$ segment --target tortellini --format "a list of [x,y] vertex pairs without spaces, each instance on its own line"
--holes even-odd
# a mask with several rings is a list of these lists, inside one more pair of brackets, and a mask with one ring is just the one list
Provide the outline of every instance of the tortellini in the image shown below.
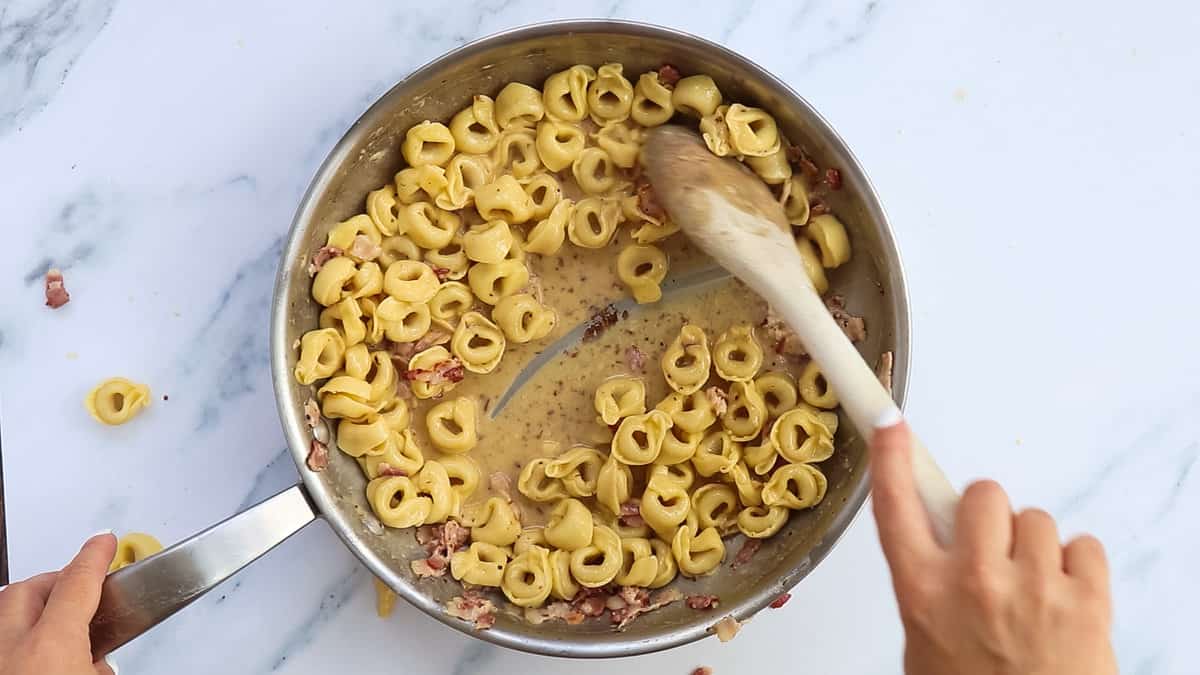
[[534,607],[542,605],[550,595],[553,579],[548,550],[540,546],[534,546],[510,560],[506,566],[501,580],[501,589],[510,602],[520,607]]
[[648,484],[641,498],[639,510],[643,519],[660,537],[667,539],[672,536],[675,529],[686,520],[691,507],[691,500],[686,487],[669,478],[659,477]]
[[618,201],[610,198],[588,197],[581,200],[574,205],[567,231],[568,237],[574,245],[584,248],[603,248],[611,242],[624,218]]
[[610,426],[616,424],[623,418],[644,413],[646,409],[646,391],[644,381],[639,378],[624,376],[609,378],[597,388],[594,395],[594,406],[601,422]]
[[689,432],[702,433],[718,420],[712,399],[704,391],[696,391],[687,395],[676,392],[669,395],[657,405],[656,409],[664,411],[670,415],[674,426]]
[[374,514],[384,525],[395,528],[412,527],[426,522],[433,508],[433,498],[420,494],[417,484],[407,476],[380,476],[368,482],[366,489],[367,500]]
[[815,244],[820,253],[822,266],[826,268],[836,268],[848,261],[851,256],[850,242],[844,226],[833,214],[824,214],[810,219],[804,231],[805,236]]
[[526,343],[544,338],[553,330],[557,322],[557,315],[554,309],[547,307],[538,301],[532,295],[525,293],[518,293],[499,299],[492,311],[492,316],[506,338],[515,343]]
[[697,534],[686,524],[677,529],[672,540],[672,551],[681,574],[692,577],[703,576],[714,572],[723,560],[725,548],[720,534],[713,526],[702,530]]
[[815,245],[807,238],[803,236],[797,238],[797,247],[805,273],[818,294],[824,294],[829,288],[828,280],[818,252]]
[[666,255],[659,248],[649,245],[634,244],[624,248],[619,255],[617,261],[617,276],[629,289],[635,300],[640,304],[657,302],[662,296],[661,284],[666,275],[668,264]]
[[406,135],[401,148],[402,155],[410,167],[419,167],[425,165],[443,166],[448,162],[455,151],[455,140],[453,134],[445,125],[435,122],[425,121],[410,128]]
[[821,411],[803,404],[786,412],[775,421],[770,430],[770,440],[777,452],[789,462],[799,463],[818,462],[826,460],[833,454],[834,448],[833,439],[838,427],[838,416],[834,413]]
[[597,147],[589,147],[581,151],[572,162],[572,173],[577,184],[584,193],[591,195],[600,195],[610,192],[616,185],[618,180],[617,167],[615,163],[604,149]]
[[673,423],[669,414],[659,410],[653,410],[647,413],[625,417],[619,424],[612,442],[612,456],[625,465],[643,465],[652,463],[657,459],[666,435]]
[[827,488],[827,481],[822,472],[811,464],[788,464],[775,470],[762,489],[761,496],[763,503],[768,506],[780,506],[794,510],[812,507],[822,500]]
[[587,92],[587,100],[588,110],[593,120],[600,125],[612,122],[619,122],[628,118],[633,104],[633,85],[623,76],[623,65],[615,63],[610,63],[601,66],[597,71],[596,78],[589,86]]
[[716,84],[710,76],[701,74],[681,78],[676,84],[672,93],[672,104],[675,110],[693,117],[700,118],[714,113],[722,101],[722,96]]
[[435,197],[434,204],[439,208],[451,211],[458,210],[474,204],[475,190],[490,182],[493,176],[492,159],[483,155],[458,154],[453,157],[447,165],[445,171],[446,184],[442,192]]
[[156,538],[151,535],[143,533],[131,532],[119,537],[115,554],[109,566],[109,573],[143,560],[157,553],[163,549],[162,545]]
[[[300,352],[294,371],[294,377],[301,384],[307,385],[334,374],[342,365],[346,350],[344,338],[337,330],[330,328],[308,331],[300,338]],[[110,403],[116,403],[115,399],[110,399]],[[122,397],[123,408],[126,402]]]
[[482,542],[499,547],[509,546],[515,543],[521,532],[520,521],[512,506],[507,500],[493,496],[464,518],[464,524],[471,528],[471,540],[477,542]]
[[621,538],[622,562],[621,568],[615,579],[616,583],[623,586],[651,587],[659,573],[659,561],[649,540],[642,538]]
[[756,376],[764,361],[764,352],[754,335],[753,328],[748,325],[737,325],[722,333],[712,347],[712,359],[714,367],[719,376],[731,382],[748,382]]
[[635,87],[631,115],[632,119],[639,124],[646,127],[658,126],[670,120],[674,113],[674,107],[672,101],[672,91],[665,86],[654,72],[641,74]]
[[548,170],[557,172],[571,166],[586,146],[586,136],[582,129],[573,123],[550,120],[544,120],[537,125],[535,144],[538,157]]
[[434,296],[427,302],[431,319],[453,323],[470,310],[474,302],[474,295],[466,284],[456,281],[447,281],[440,285]]
[[588,85],[597,77],[597,73],[593,68],[583,65],[576,65],[547,77],[543,85],[543,105],[547,116],[553,119],[570,122],[578,122],[588,114]]
[[571,552],[570,569],[573,577],[581,585],[588,588],[598,588],[612,582],[621,570],[623,558],[619,536],[611,529],[602,525],[594,525],[590,544]]
[[[436,373],[440,366],[451,361],[451,354],[446,348],[439,345],[431,347],[414,355],[409,362],[408,373]],[[413,378],[410,382],[411,389],[415,397],[419,399],[428,399],[442,396],[456,386],[457,382],[449,378]]]
[[460,360],[468,371],[482,374],[491,372],[498,366],[506,348],[506,339],[500,328],[481,313],[472,311],[463,315],[454,331],[451,341],[451,350]]
[[558,502],[552,510],[544,530],[544,536],[549,544],[564,551],[573,552],[592,543],[594,525],[591,512],[579,499],[568,498]]
[[629,501],[632,496],[633,476],[629,466],[610,456],[601,467],[597,480],[596,497],[599,504],[608,509],[611,514],[618,515],[622,514],[622,505]]
[[721,417],[722,425],[734,441],[748,441],[757,437],[764,427],[767,419],[767,408],[764,400],[753,382],[733,382],[730,387],[725,413]]
[[494,100],[484,95],[476,95],[473,99],[472,105],[462,110],[453,117],[449,126],[455,149],[463,153],[480,154],[489,152],[496,144],[499,134],[499,127],[496,120]]
[[[91,390],[84,400],[85,407],[94,419],[106,425],[120,425],[130,420],[150,402],[150,391],[148,386],[133,382],[125,378],[115,377],[104,381]],[[311,353],[315,347],[310,347],[310,356],[315,361],[323,352]],[[297,364],[297,379],[300,379],[300,364]],[[302,342],[302,358],[304,348]]]
[[815,361],[810,361],[803,369],[797,383],[797,388],[801,397],[805,403],[818,408],[830,409],[838,407],[838,400],[832,389],[820,371],[819,367]]
[[596,493],[601,468],[606,460],[605,456],[595,449],[585,446],[577,446],[549,462],[545,468],[545,473],[549,478],[558,479],[566,492],[575,497],[590,497]]
[[526,252],[544,255],[554,255],[559,251],[565,240],[568,225],[572,222],[575,205],[572,200],[565,199],[558,202],[547,217],[541,220],[530,230],[524,246]]
[[781,148],[781,138],[774,118],[761,109],[745,106],[736,103],[731,105],[725,115],[725,122],[728,129],[730,144],[737,154],[746,156],[763,157],[774,154]]
[[714,528],[720,532],[726,532],[736,527],[736,519],[739,509],[739,498],[737,492],[729,486],[718,483],[709,483],[697,489],[691,496],[692,509],[696,516],[698,524],[701,529]]
[[537,502],[551,502],[567,496],[561,482],[548,476],[546,472],[547,466],[552,460],[543,457],[531,460],[525,464],[519,476],[517,485],[520,493],[531,500]]
[[508,170],[515,178],[522,179],[534,175],[541,168],[542,164],[537,145],[535,134],[532,129],[515,129],[503,131],[492,153],[493,167],[496,171]]
[[776,418],[796,406],[798,399],[798,391],[790,375],[781,371],[770,371],[764,373],[755,379],[755,386],[762,397],[769,417]]
[[513,82],[504,86],[495,99],[495,118],[498,124],[502,128],[531,126],[541,120],[544,114],[544,106],[541,92],[535,88],[522,83]]
[[668,347],[662,356],[661,363],[662,369],[667,382],[673,390],[682,394],[691,394],[700,390],[708,380],[712,360],[706,335],[702,329],[692,324],[685,324],[676,338]]
[[741,444],[733,440],[729,432],[724,430],[710,432],[704,436],[691,460],[697,472],[702,476],[709,477],[729,473],[741,458]]
[[451,556],[450,563],[451,574],[454,579],[481,586],[498,587],[502,584],[503,574],[509,558],[508,553],[503,547],[477,540],[472,542],[466,550],[454,552]]
[[508,259],[494,264],[481,263],[473,265],[467,275],[468,283],[476,298],[490,305],[497,305],[502,299],[520,291],[529,282],[529,271],[525,264],[518,260]]
[[738,529],[749,538],[761,539],[773,536],[786,524],[789,513],[788,509],[781,506],[751,506],[744,509],[738,514],[737,521]]
[[471,399],[464,397],[457,398],[439,403],[431,408],[426,415],[426,426],[430,441],[441,451],[458,454],[467,452],[478,443],[476,416],[476,405]]

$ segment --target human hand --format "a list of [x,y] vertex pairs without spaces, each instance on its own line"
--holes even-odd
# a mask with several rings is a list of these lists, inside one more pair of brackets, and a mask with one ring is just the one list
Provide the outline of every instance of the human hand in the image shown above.
[[116,551],[116,539],[111,533],[91,537],[71,562],[60,571],[44,573],[5,587],[0,592],[0,675],[115,675],[115,670],[103,661],[92,663],[89,624],[98,607],[102,583]]
[[902,423],[876,431],[871,443],[873,503],[881,544],[888,562],[906,636],[904,662],[907,675],[933,675],[971,673],[1038,675],[1105,675],[1118,673],[1110,638],[1112,614],[1107,563],[1102,545],[1092,536],[1081,536],[1062,547],[1055,522],[1044,510],[1027,509],[1014,516],[1005,491],[995,482],[982,480],[967,487],[957,508],[953,544],[944,548],[936,540],[914,485],[911,463],[910,430]]

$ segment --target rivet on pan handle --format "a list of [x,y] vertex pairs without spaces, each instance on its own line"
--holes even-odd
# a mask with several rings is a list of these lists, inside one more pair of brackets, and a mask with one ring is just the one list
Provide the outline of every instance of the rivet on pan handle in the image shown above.
[[97,660],[163,621],[301,529],[317,517],[303,486],[296,485],[143,561],[109,574],[103,585],[99,608],[89,627],[93,656]]

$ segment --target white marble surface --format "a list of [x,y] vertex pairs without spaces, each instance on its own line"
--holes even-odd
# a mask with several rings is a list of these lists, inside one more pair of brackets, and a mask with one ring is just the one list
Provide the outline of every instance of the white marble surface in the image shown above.
[[[1042,504],[1060,517],[1065,532],[1094,531],[1111,550],[1117,609],[1115,637],[1124,673],[1194,673],[1193,639],[1200,615],[1197,583],[1200,429],[1195,200],[1200,180],[1198,9],[1181,3],[905,2],[654,2],[410,2],[174,3],[102,0],[8,0],[0,4],[0,192],[7,272],[0,276],[0,385],[13,573],[21,577],[62,563],[85,535],[102,528],[145,530],[175,541],[296,480],[271,401],[267,360],[267,311],[277,254],[296,202],[326,152],[363,108],[414,67],[473,37],[556,15],[629,17],[671,25],[728,44],[789,81],[836,125],[867,167],[893,219],[908,269],[916,338],[909,415],[958,483],[989,474],[1008,486],[1017,504]],[[621,669],[681,675],[704,663],[718,672],[897,673],[902,639],[871,518],[866,513],[784,609],[763,613],[730,645],[712,640],[631,661],[572,664],[505,651],[450,631],[403,605],[388,622],[374,618],[369,578],[323,524],[314,525],[116,657],[125,673],[321,673],[339,665],[354,673],[605,672]],[[149,382],[157,397],[148,413],[126,428],[101,428],[84,414],[79,400],[97,380],[118,373]],[[65,268],[73,302],[58,313],[42,307],[41,273],[50,262]]]

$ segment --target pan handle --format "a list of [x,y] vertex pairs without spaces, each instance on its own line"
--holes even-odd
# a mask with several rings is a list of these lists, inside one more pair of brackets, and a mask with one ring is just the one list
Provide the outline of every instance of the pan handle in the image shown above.
[[90,634],[93,657],[98,660],[177,612],[314,520],[317,513],[302,485],[295,485],[149,558],[109,574],[103,584],[99,607],[90,625]]

